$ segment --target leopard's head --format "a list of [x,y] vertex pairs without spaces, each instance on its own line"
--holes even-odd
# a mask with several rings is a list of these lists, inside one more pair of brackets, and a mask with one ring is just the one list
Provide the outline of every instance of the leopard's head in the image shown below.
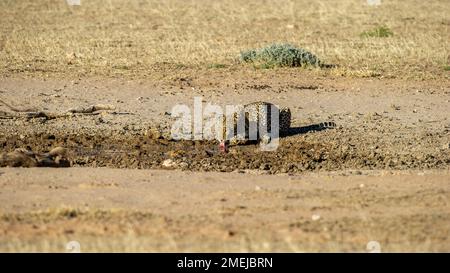
[[291,112],[289,108],[287,107],[281,107],[279,111],[279,117],[280,131],[282,132],[286,131],[290,128],[291,124]]

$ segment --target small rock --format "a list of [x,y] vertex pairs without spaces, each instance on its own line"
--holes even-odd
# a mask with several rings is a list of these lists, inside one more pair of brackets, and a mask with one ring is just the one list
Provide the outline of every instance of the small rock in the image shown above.
[[400,106],[393,104],[391,104],[391,108],[397,111],[401,109]]
[[175,158],[179,156],[181,156],[185,153],[181,150],[171,150],[167,152],[166,151],[166,155],[171,158]]
[[317,214],[313,214],[311,218],[312,218],[313,221],[316,221],[320,220],[321,216]]
[[161,138],[161,132],[156,128],[152,128],[148,129],[145,133],[145,135],[149,137],[151,139],[157,139]]
[[174,165],[176,165],[174,161],[170,159],[167,159],[162,162],[162,166],[166,168],[172,168],[176,166]]

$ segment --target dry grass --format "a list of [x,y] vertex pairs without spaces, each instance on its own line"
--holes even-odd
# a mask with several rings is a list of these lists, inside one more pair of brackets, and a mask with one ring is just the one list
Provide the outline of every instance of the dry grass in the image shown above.
[[[177,69],[220,69],[231,66],[237,69],[254,69],[251,65],[236,64],[236,58],[242,50],[261,47],[275,42],[291,43],[311,51],[326,63],[335,64],[340,67],[318,73],[352,76],[417,77],[424,79],[448,77],[448,72],[442,67],[449,66],[450,24],[450,2],[441,0],[382,1],[382,6],[372,7],[359,0],[309,1],[269,0],[265,1],[247,0],[216,1],[212,0],[158,0],[135,1],[113,0],[105,1],[97,0],[83,1],[81,6],[68,6],[64,0],[24,1],[2,0],[0,4],[0,74],[4,76],[18,74],[36,76],[122,76],[139,78]],[[380,25],[388,27],[395,34],[390,37],[360,37],[361,33],[375,28]]]
[[[69,252],[66,244],[72,241],[80,242],[81,252],[245,252],[367,252],[366,245],[369,239],[363,236],[342,231],[335,233],[319,224],[315,225],[303,223],[311,228],[307,236],[303,233],[297,233],[283,229],[278,230],[262,231],[248,229],[240,230],[237,235],[229,236],[221,229],[220,225],[214,225],[206,237],[202,232],[208,224],[201,227],[197,226],[198,234],[192,233],[188,223],[184,223],[184,229],[172,228],[166,218],[145,211],[117,209],[82,209],[70,207],[61,207],[38,211],[29,211],[22,213],[6,213],[0,212],[0,234],[9,234],[5,236],[0,236],[0,253],[7,252]],[[446,242],[436,241],[435,237],[440,235],[429,235],[425,237],[418,237],[413,240],[409,237],[416,233],[404,234],[385,230],[384,225],[376,222],[352,219],[349,223],[349,218],[342,218],[343,225],[352,223],[364,228],[365,232],[377,238],[381,238],[382,252],[445,252],[448,248]],[[446,221],[444,216],[441,222]],[[316,230],[314,226],[321,227]]]
[[[69,235],[52,238],[36,238],[32,240],[22,240],[15,238],[11,240],[5,241],[0,240],[0,253],[54,253],[71,252],[66,249],[66,244],[74,240],[80,243],[80,252],[85,253],[110,252],[119,253],[161,252],[168,253],[174,252],[181,253],[185,252],[190,253],[197,252],[201,253],[210,252],[233,253],[246,253],[250,252],[261,253],[271,253],[275,252],[288,253],[305,253],[328,252],[337,253],[341,252],[348,253],[355,253],[368,252],[367,247],[365,243],[357,244],[346,243],[348,244],[329,242],[324,243],[304,242],[294,241],[291,237],[287,236],[276,242],[271,241],[267,242],[265,241],[261,242],[258,238],[246,238],[236,242],[229,242],[225,243],[217,242],[205,242],[201,240],[187,243],[179,242],[175,240],[168,234],[158,239],[155,237],[143,237],[130,234],[116,237],[106,236],[77,236]],[[419,253],[434,252],[446,252],[445,245],[438,245],[428,241],[422,244],[394,243],[390,243],[388,248],[381,248],[382,252],[390,253],[415,252]]]
[[[364,0],[226,0],[83,0],[80,7],[69,7],[64,0],[0,0],[0,77],[15,76],[63,78],[82,77],[113,77],[163,79],[172,77],[176,73],[198,75],[219,72],[228,77],[250,76],[255,71],[271,74],[302,71],[306,68],[278,68],[258,70],[251,64],[242,64],[237,60],[241,51],[258,48],[275,43],[290,43],[312,52],[327,64],[336,64],[335,68],[326,69],[308,68],[318,75],[356,77],[390,77],[414,79],[447,79],[450,71],[450,18],[450,0],[407,0],[401,1],[383,0],[381,6],[369,7]],[[400,219],[392,216],[368,219],[344,217],[340,226],[333,220],[321,222],[298,221],[299,225],[307,225],[312,231],[303,233],[297,226],[257,233],[254,225],[231,236],[228,228],[201,218],[173,218],[177,221],[145,211],[98,209],[57,208],[44,211],[19,213],[0,213],[0,251],[65,251],[65,244],[72,239],[82,242],[82,251],[306,251],[366,251],[367,233],[387,246],[386,251],[448,251],[447,229],[448,215],[426,214],[419,217],[411,213]],[[394,35],[360,35],[381,27],[386,26]],[[364,204],[359,200],[346,199],[339,204]],[[214,214],[209,219],[223,219]]]

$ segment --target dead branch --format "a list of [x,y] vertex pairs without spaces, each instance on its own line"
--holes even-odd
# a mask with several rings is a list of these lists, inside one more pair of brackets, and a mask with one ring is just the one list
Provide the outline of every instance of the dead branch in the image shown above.
[[22,117],[29,118],[27,119],[36,118],[44,118],[48,120],[53,119],[72,116],[75,114],[90,115],[97,115],[101,112],[99,111],[115,110],[115,106],[113,105],[98,104],[85,107],[70,108],[66,111],[62,113],[52,113],[43,111],[39,111],[35,109],[20,109],[13,106],[0,99],[0,103],[4,105],[14,113],[3,112],[5,111],[0,111],[0,118],[5,119],[12,119]]
[[82,113],[84,114],[89,113],[93,113],[98,111],[107,110],[115,110],[115,106],[111,105],[97,104],[98,105],[93,105],[86,107],[70,108],[72,109],[67,110],[67,112],[74,113]]

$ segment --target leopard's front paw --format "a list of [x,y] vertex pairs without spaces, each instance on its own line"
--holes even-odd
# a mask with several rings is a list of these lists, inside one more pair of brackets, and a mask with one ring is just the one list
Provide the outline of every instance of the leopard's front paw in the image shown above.
[[261,142],[264,144],[269,144],[271,140],[271,137],[268,135],[263,135],[261,138]]

